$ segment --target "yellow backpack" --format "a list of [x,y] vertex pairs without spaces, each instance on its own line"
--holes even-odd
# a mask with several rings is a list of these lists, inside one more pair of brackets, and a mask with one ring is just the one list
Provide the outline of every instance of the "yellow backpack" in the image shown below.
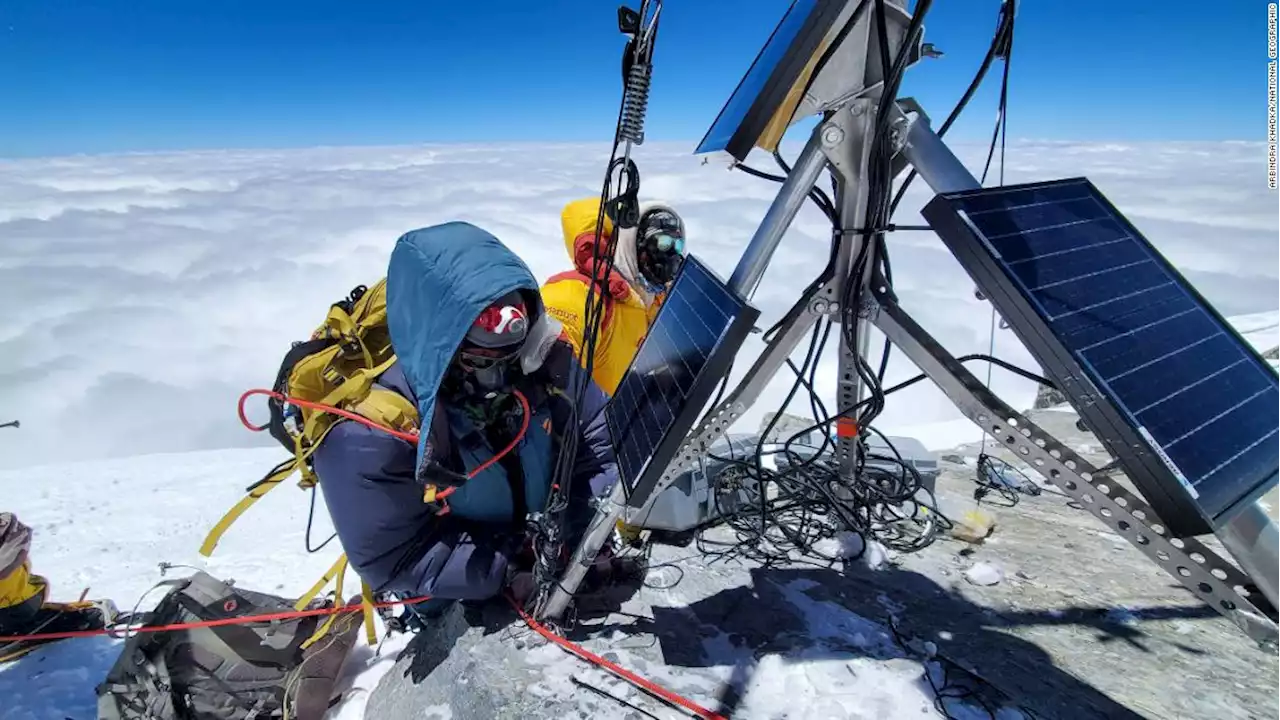
[[[330,430],[342,417],[341,412],[352,413],[404,437],[415,436],[419,425],[417,410],[411,402],[396,392],[373,385],[375,379],[396,361],[386,320],[386,278],[369,287],[360,284],[344,299],[332,305],[324,321],[307,341],[295,343],[284,358],[271,390],[250,390],[241,397],[239,411],[241,422],[254,431],[266,430],[293,455],[247,489],[247,494],[209,531],[199,552],[209,557],[228,528],[257,501],[297,471],[300,475],[299,487],[315,492],[316,479],[310,457]],[[345,552],[313,587],[297,601],[301,611],[331,581],[337,578],[335,603],[343,604],[342,589],[347,563]],[[266,426],[255,426],[246,419],[244,401],[255,395],[267,395],[270,418]],[[369,586],[361,583],[367,636],[370,644],[376,642],[373,624],[373,599]],[[321,626],[307,644],[313,643],[327,632],[336,615]]]

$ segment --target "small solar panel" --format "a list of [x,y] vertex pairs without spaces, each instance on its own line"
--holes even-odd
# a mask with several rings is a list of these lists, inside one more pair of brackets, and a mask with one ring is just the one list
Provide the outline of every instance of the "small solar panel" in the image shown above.
[[1172,533],[1182,537],[1207,533],[1237,509],[1276,486],[1280,436],[1280,395],[1276,373],[1085,177],[938,195],[923,209],[924,216],[1051,377],[1061,386],[1085,421],[1118,460]]
[[846,2],[811,0],[794,0],[787,12],[761,50],[697,148],[695,154],[724,151],[741,161],[745,159],[830,29],[845,8]]
[[694,256],[688,256],[641,346],[605,410],[616,453],[621,479],[629,490],[628,505],[641,508],[723,376],[759,313],[731,290]]

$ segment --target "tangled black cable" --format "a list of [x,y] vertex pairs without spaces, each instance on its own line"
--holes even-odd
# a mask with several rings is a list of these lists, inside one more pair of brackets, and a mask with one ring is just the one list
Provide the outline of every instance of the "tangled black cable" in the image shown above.
[[[787,362],[797,378],[780,408],[784,410],[802,387],[809,392],[816,425],[792,436],[775,455],[777,470],[764,468],[765,442],[782,416],[781,409],[764,429],[751,462],[730,460],[744,475],[735,490],[751,499],[747,509],[732,509],[723,520],[739,535],[733,552],[751,554],[764,563],[797,560],[786,546],[814,555],[817,542],[843,532],[855,533],[863,539],[855,557],[865,552],[871,539],[904,552],[919,549],[931,543],[943,518],[932,498],[920,499],[923,484],[918,473],[893,448],[893,457],[870,455],[866,443],[872,423],[885,407],[880,377],[858,353],[855,370],[869,391],[868,397],[830,418],[813,388],[812,378],[832,327],[830,321],[815,325],[806,358],[800,369]],[[888,222],[892,150],[886,104],[895,99],[912,43],[918,38],[930,0],[921,0],[906,31],[906,39],[891,64],[883,0],[875,2],[885,84],[873,136],[868,180],[871,193],[866,234],[844,285],[841,326],[847,348],[857,348],[856,331],[860,297],[855,296],[869,263],[874,260],[884,232],[875,229]],[[830,424],[841,417],[852,417],[858,430],[854,473],[842,474],[830,440]],[[816,189],[809,196],[833,221],[833,247],[825,277],[830,277],[839,244],[845,241],[831,203]],[[806,456],[792,447],[801,436],[821,427],[823,442]],[[717,510],[722,492],[723,473],[716,481]],[[780,168],[789,173],[787,164],[775,153]],[[898,468],[886,472],[884,464]],[[816,282],[805,293],[813,293]]]
[[[832,563],[859,559],[873,541],[900,552],[913,552],[926,547],[952,524],[937,508],[936,501],[916,469],[901,457],[892,442],[870,426],[858,441],[857,466],[851,478],[841,474],[829,428],[837,418],[829,416],[813,382],[819,359],[831,333],[831,321],[815,325],[805,360],[800,366],[786,362],[797,378],[782,406],[786,408],[802,387],[809,395],[811,412],[819,420],[766,449],[766,442],[781,418],[781,411],[766,425],[750,459],[709,455],[709,459],[729,465],[714,478],[713,493],[718,519],[696,534],[699,549],[713,561],[732,557],[749,559],[766,566],[782,563],[814,564],[828,568]],[[852,550],[846,546],[835,553],[824,552],[820,544],[844,534],[856,535],[860,540]],[[724,525],[735,531],[733,542],[710,539],[705,532],[714,525]],[[890,455],[872,453],[865,441],[874,432],[890,450]],[[852,414],[876,401],[874,395],[842,414]],[[724,506],[724,499],[733,492],[743,501],[732,507]],[[820,444],[805,444],[802,439],[818,430]],[[765,467],[765,457],[773,459],[772,467]]]
[[[997,719],[1002,706],[1010,703],[1000,703],[995,696],[1003,697],[1003,693],[988,681],[944,656],[928,650],[921,652],[920,641],[907,637],[900,627],[897,618],[891,615],[887,619],[887,624],[896,644],[909,655],[925,655],[922,661],[924,676],[934,695],[934,708],[948,720],[959,720],[961,716],[953,715],[947,701],[968,703],[971,707],[975,704],[993,720]],[[1037,720],[1040,716],[1025,706],[1015,705],[1016,710],[1030,720]],[[935,679],[932,666],[937,668],[941,675],[940,679]],[[964,717],[972,716],[967,713]]]
[[[1030,477],[1004,460],[990,456],[984,452],[979,455],[977,462],[977,485],[973,494],[975,500],[980,504],[985,500],[990,504],[1005,507],[1014,507],[1019,501],[1021,496],[1039,496],[1042,490]],[[993,493],[1003,501],[993,503],[988,497]]]

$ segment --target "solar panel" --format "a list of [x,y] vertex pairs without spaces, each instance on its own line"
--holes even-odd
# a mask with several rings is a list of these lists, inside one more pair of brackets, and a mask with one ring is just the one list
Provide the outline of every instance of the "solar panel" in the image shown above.
[[696,149],[695,154],[726,151],[740,161],[744,160],[799,77],[835,21],[844,10],[846,3],[814,0],[795,0],[766,43]]
[[925,217],[1047,372],[1059,384],[1089,426],[1114,455],[1173,534],[1184,537],[1209,532],[1245,503],[1254,501],[1277,484],[1280,392],[1276,373],[1086,178],[1071,179],[937,195],[922,211]]
[[757,318],[758,312],[733,292],[694,256],[688,256],[641,346],[605,410],[614,445],[621,479],[629,489],[628,503],[641,508],[681,444]]

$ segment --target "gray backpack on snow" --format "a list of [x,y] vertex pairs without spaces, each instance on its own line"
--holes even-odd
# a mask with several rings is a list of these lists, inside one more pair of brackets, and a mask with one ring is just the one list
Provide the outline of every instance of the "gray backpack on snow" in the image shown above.
[[[323,615],[253,623],[134,634],[127,639],[117,661],[97,688],[99,720],[319,720],[328,709],[336,678],[356,639],[361,613],[345,613],[337,617],[326,635],[304,650],[301,646],[329,616]],[[295,603],[285,598],[242,589],[198,571],[189,578],[179,580],[158,605],[146,625],[157,626],[292,611]],[[318,600],[308,607],[325,607],[331,603]]]

